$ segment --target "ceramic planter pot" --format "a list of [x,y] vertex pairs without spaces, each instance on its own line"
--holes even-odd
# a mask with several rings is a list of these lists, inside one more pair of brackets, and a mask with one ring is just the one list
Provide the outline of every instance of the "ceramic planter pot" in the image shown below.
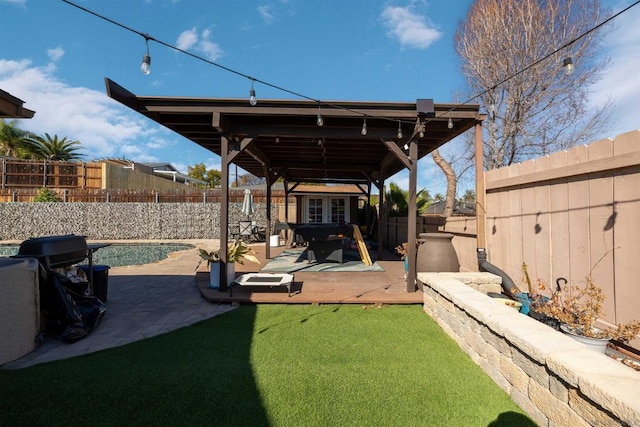
[[610,340],[609,338],[593,338],[584,336],[577,333],[572,329],[563,323],[560,328],[563,332],[570,336],[574,339],[586,345],[589,349],[600,352],[604,354],[606,351],[607,345]]
[[460,268],[459,261],[454,247],[452,243],[453,234],[447,233],[420,233],[418,241],[420,242],[417,252],[416,269],[417,272],[459,272]]
[[[209,263],[210,269],[210,279],[209,288],[214,289],[220,289],[220,266],[221,264],[217,262]],[[235,263],[227,263],[227,286],[231,285],[231,284],[235,279]]]

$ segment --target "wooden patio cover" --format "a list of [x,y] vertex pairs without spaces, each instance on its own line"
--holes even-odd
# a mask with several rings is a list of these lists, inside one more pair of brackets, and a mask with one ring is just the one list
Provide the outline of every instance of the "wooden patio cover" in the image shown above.
[[[415,103],[289,100],[259,99],[257,106],[251,106],[246,99],[199,98],[148,96],[137,96],[106,77],[106,89],[108,96],[220,156],[222,160],[222,191],[220,243],[223,248],[227,245],[229,164],[233,163],[256,176],[267,179],[267,229],[270,229],[270,187],[278,178],[285,180],[285,191],[291,191],[300,182],[319,183],[345,183],[366,186],[368,194],[374,184],[383,195],[384,181],[405,168],[409,169],[409,218],[408,241],[415,241],[417,161],[442,145],[475,126],[479,126],[482,120],[478,105],[460,104],[435,104],[429,99],[418,99]],[[407,291],[415,291],[415,261],[410,263],[407,285]],[[222,259],[221,278],[226,274],[226,259]],[[382,236],[378,231],[379,255],[382,250]],[[410,246],[410,260],[415,260],[415,248]],[[317,124],[318,114],[322,116],[323,126]],[[266,251],[269,259],[269,243],[267,238]],[[364,136],[362,130],[365,121],[367,132]],[[402,130],[402,138],[398,137],[398,128]],[[448,125],[450,118],[453,124],[451,130]]]
[[33,117],[35,113],[34,111],[27,109],[23,107],[24,102],[18,98],[5,91],[0,89],[0,118],[12,118],[29,119]]

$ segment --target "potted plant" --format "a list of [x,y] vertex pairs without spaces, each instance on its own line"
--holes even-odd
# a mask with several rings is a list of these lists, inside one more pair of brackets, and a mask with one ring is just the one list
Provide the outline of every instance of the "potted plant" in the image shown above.
[[409,267],[408,259],[407,254],[408,256],[408,247],[407,242],[403,242],[402,244],[395,247],[395,249],[396,253],[400,255],[402,260],[404,261],[404,267],[405,273],[404,278],[406,279]]
[[[255,255],[255,251],[241,240],[237,239],[228,244],[227,253],[227,286],[231,284],[235,279],[235,263],[244,264],[244,260],[257,263],[261,263]],[[207,251],[206,249],[198,248],[200,259],[196,267],[196,271],[205,260],[210,271],[210,280],[209,287],[215,289],[220,289],[219,279],[220,275],[220,255],[219,250]]]
[[[625,344],[640,334],[640,321],[632,321],[619,325],[615,328],[609,327],[596,327],[596,321],[605,315],[603,308],[603,303],[606,298],[601,288],[594,283],[590,273],[586,279],[586,284],[584,288],[567,286],[559,287],[548,297],[537,295],[533,297],[532,309],[559,322],[560,329],[574,338],[604,353],[609,340],[614,339]],[[546,287],[539,281],[539,286],[542,291]]]

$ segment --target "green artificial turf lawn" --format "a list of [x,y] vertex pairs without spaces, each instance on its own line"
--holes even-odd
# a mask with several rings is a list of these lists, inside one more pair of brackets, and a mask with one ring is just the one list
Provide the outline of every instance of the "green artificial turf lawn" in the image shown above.
[[67,360],[49,363],[15,371],[0,370],[0,425],[110,425],[367,426],[530,426],[534,425],[505,393],[497,387],[417,305],[376,307],[351,305],[259,305],[241,307],[228,313],[170,333],[121,347]]

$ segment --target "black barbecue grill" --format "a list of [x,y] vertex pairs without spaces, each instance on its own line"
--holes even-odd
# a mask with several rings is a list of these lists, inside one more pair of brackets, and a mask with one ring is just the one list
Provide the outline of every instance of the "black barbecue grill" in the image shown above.
[[18,257],[25,257],[36,258],[45,269],[50,269],[70,266],[85,261],[89,255],[89,249],[85,236],[66,235],[64,236],[54,236],[28,239],[22,242],[19,248]]
[[91,293],[92,269],[89,270],[89,281],[84,283],[80,276],[71,278],[63,272],[69,267],[88,260],[91,266],[93,249],[88,245],[84,236],[70,235],[34,238],[23,241],[20,246],[16,257],[37,259],[41,267],[40,282],[40,308],[42,312],[47,332],[59,336],[66,342],[74,342],[84,337],[99,325],[106,311],[104,303]]

